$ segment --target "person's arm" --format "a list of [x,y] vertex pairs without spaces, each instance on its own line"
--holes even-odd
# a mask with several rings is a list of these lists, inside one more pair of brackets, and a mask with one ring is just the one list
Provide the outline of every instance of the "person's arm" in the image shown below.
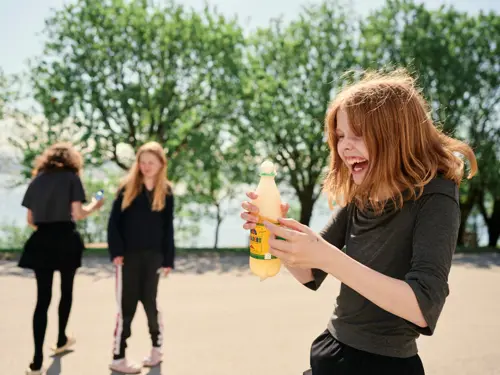
[[318,289],[314,287],[313,288],[315,278],[313,274],[312,269],[303,269],[286,265],[285,266],[285,267],[294,277],[298,282],[310,288],[311,289]]
[[37,228],[34,222],[32,209],[33,207],[33,202],[35,198],[34,195],[33,180],[28,186],[28,187],[25,193],[22,201],[21,204],[23,207],[27,208],[27,224],[36,230]]
[[[340,249],[344,248],[346,235],[348,218],[348,207],[343,207],[337,206],[334,210],[328,222],[319,234],[324,240]],[[313,269],[307,269],[287,267],[298,281],[310,289],[315,291],[318,290],[321,285],[326,278],[328,273],[323,270],[315,268]]]
[[329,261],[324,270],[381,308],[408,321],[418,331],[423,334],[430,335],[434,332],[437,321],[449,292],[447,280],[451,265],[460,223],[460,216],[458,203],[449,197],[444,195],[437,194],[428,198],[421,208],[414,228],[411,267],[404,280],[400,280],[384,275],[365,266],[340,251],[332,251]]
[[27,221],[28,225],[32,227],[32,228],[36,230],[37,228],[37,227],[34,223],[32,210],[30,209],[28,209],[27,212]]
[[381,308],[391,313],[409,321],[420,327],[426,327],[427,324],[418,305],[417,299],[410,286],[405,281],[396,279],[385,275],[370,268],[362,264],[340,251],[332,251],[331,261],[325,266],[324,270],[335,277],[341,282],[357,292]]
[[166,199],[165,213],[165,230],[163,242],[163,258],[162,267],[174,269],[175,263],[175,250],[174,213],[174,198],[173,194],[169,194]]
[[74,221],[83,220],[102,206],[103,202],[95,200],[95,197],[89,204],[85,205],[81,204],[86,202],[86,196],[84,188],[80,178],[78,175],[74,174],[75,175],[71,175],[71,189],[70,193],[71,207],[71,214]]
[[82,202],[72,202],[71,211],[72,209],[72,216],[75,221],[82,220],[86,218],[94,212],[97,211],[100,206],[99,204],[100,202],[94,199],[93,198],[92,202],[86,205],[82,205]]
[[124,254],[124,242],[123,237],[121,233],[121,225],[120,225],[122,213],[121,207],[122,203],[123,196],[122,192],[119,192],[118,196],[113,202],[110,214],[108,221],[107,234],[108,250],[111,262],[115,257],[122,257]]

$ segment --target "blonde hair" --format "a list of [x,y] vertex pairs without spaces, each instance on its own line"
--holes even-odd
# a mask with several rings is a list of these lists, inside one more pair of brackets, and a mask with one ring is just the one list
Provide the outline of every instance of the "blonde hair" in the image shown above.
[[121,207],[122,211],[128,207],[143,189],[143,185],[144,179],[139,167],[140,157],[145,153],[150,153],[156,156],[161,163],[162,166],[156,177],[155,185],[153,195],[153,200],[152,207],[153,211],[162,211],[165,205],[165,197],[170,194],[172,194],[172,184],[167,178],[167,159],[163,149],[159,143],[155,142],[148,142],[140,147],[136,154],[136,158],[128,173],[121,183],[119,191],[124,188],[122,204]]
[[[330,203],[339,202],[346,205],[354,200],[361,209],[369,202],[378,213],[383,210],[384,202],[375,200],[379,193],[385,188],[396,195],[391,199],[397,203],[397,207],[401,208],[405,199],[419,198],[423,187],[439,173],[459,185],[464,175],[464,162],[456,153],[462,154],[470,161],[469,179],[477,172],[477,164],[475,156],[471,148],[463,142],[448,136],[435,126],[430,115],[429,107],[420,91],[416,88],[415,81],[406,71],[399,69],[391,73],[367,73],[363,79],[344,89],[329,106],[325,124],[330,152],[329,172],[325,178],[323,188],[328,193]],[[342,161],[337,150],[337,115],[340,110],[346,111],[351,129],[358,136],[362,136],[367,147],[370,161],[369,168],[363,182],[358,186],[352,181],[349,171]],[[403,190],[410,194],[403,198]]]

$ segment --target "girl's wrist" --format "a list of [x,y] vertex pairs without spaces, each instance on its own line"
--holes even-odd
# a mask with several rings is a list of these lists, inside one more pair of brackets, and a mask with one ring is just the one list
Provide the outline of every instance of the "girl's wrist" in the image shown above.
[[326,272],[330,274],[335,277],[337,269],[341,254],[341,250],[325,241],[325,250],[324,248],[325,259],[321,268]]

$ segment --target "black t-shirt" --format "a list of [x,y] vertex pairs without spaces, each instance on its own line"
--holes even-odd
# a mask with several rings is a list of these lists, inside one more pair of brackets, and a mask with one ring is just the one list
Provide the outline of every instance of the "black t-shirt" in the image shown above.
[[65,222],[72,221],[71,208],[72,202],[86,202],[85,192],[80,178],[76,173],[66,170],[56,170],[48,172],[42,172],[35,177],[29,185],[22,201],[22,205],[32,211],[34,224],[57,222]]
[[[336,209],[330,220],[321,233],[328,242],[345,251],[351,257],[370,268],[388,276],[407,282],[414,292],[428,327],[421,328],[379,307],[346,285],[342,284],[333,315],[328,325],[329,332],[342,343],[357,349],[381,355],[396,357],[410,357],[417,353],[416,338],[421,334],[432,336],[449,292],[448,277],[456,244],[460,222],[459,194],[457,185],[452,181],[441,178],[435,178],[424,187],[423,194],[418,200],[406,202],[400,211],[390,203],[379,217],[370,208],[362,212],[352,204],[346,207]],[[327,275],[323,270],[314,269],[313,273],[315,280],[305,285],[312,289],[318,289]]]

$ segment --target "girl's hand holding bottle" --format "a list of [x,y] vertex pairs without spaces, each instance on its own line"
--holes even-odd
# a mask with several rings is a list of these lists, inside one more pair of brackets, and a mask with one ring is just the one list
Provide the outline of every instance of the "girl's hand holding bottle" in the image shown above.
[[[242,203],[242,208],[247,210],[241,213],[241,218],[246,221],[242,227],[246,230],[254,229],[258,220],[259,208],[255,205],[246,201]],[[281,206],[282,216],[286,218],[289,208],[289,203],[282,203]],[[258,195],[254,192],[248,192],[246,195],[252,200],[257,199]]]
[[93,210],[97,210],[101,208],[104,204],[104,192],[102,189],[98,191],[92,199]]

